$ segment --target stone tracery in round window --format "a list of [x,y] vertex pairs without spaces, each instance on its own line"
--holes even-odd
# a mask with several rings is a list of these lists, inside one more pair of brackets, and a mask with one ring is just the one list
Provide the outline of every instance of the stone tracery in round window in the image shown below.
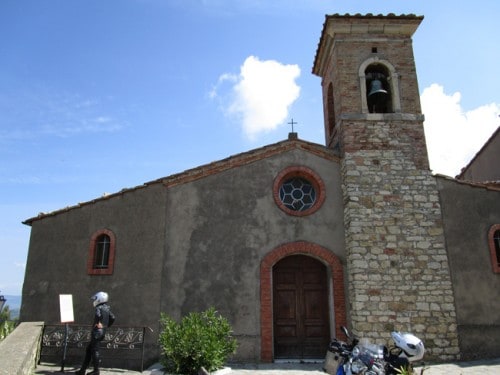
[[305,216],[311,214],[320,208],[325,198],[324,190],[324,183],[317,173],[306,167],[300,166],[289,167],[282,171],[276,178],[274,184],[274,196],[276,203],[282,210],[291,215],[298,216]]
[[316,192],[312,184],[304,178],[298,177],[294,177],[287,180],[280,186],[280,198],[282,203],[291,210],[296,211],[304,211],[312,207],[316,200]]

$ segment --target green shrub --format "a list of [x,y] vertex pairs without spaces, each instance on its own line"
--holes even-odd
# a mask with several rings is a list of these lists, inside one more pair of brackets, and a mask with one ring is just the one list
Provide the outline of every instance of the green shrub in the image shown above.
[[204,312],[198,313],[191,313],[185,317],[178,323],[162,312],[160,321],[162,328],[159,339],[163,356],[162,363],[168,371],[178,374],[197,374],[199,369],[203,367],[210,372],[221,368],[229,356],[235,352],[237,347],[237,342],[232,336],[232,329],[227,320],[216,312],[213,307]]
[[[415,374],[411,365],[411,364],[407,366],[401,366],[400,368],[396,369],[396,373],[400,375],[411,375]],[[422,370],[421,374],[423,374],[423,371],[425,370]]]
[[15,329],[16,325],[16,321],[12,321],[9,307],[7,304],[0,313],[0,341],[4,339],[6,337]]

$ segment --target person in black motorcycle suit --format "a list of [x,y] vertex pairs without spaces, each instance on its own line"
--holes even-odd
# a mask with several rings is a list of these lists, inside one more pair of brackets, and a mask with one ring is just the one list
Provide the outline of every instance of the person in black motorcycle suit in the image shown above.
[[91,297],[95,310],[90,342],[86,348],[85,358],[81,367],[75,374],[84,375],[92,359],[94,369],[95,370],[86,375],[99,375],[100,355],[99,351],[100,349],[100,342],[105,338],[106,328],[110,327],[115,322],[115,317],[111,310],[110,306],[107,304],[109,297],[107,293],[101,291]]

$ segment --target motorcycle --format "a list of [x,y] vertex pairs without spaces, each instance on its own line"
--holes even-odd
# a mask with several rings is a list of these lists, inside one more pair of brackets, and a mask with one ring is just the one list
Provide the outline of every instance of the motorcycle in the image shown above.
[[409,333],[403,333],[395,331],[391,333],[393,345],[389,347],[371,343],[366,339],[358,339],[350,334],[346,327],[340,327],[349,341],[346,342],[334,339],[330,342],[325,361],[324,371],[333,375],[350,375],[354,374],[367,375],[385,375],[400,374],[403,368],[412,373],[412,363],[422,359],[425,351],[424,345],[420,339]]
[[349,342],[342,341],[335,338],[329,343],[329,347],[326,356],[325,361],[325,365],[323,369],[327,374],[333,375],[342,374],[343,368],[344,370],[344,365],[348,363],[353,351],[354,347],[358,344],[359,340],[356,338],[351,336],[349,332],[345,326],[341,326],[341,330],[347,338]]

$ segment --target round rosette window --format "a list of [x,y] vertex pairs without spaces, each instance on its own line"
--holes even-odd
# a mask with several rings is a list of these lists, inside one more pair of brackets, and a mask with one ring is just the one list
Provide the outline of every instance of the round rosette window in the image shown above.
[[274,197],[277,204],[282,210],[291,215],[298,216],[304,216],[309,215],[319,209],[324,200],[324,185],[320,177],[313,171],[306,167],[289,167],[280,173],[276,178],[274,184]]

